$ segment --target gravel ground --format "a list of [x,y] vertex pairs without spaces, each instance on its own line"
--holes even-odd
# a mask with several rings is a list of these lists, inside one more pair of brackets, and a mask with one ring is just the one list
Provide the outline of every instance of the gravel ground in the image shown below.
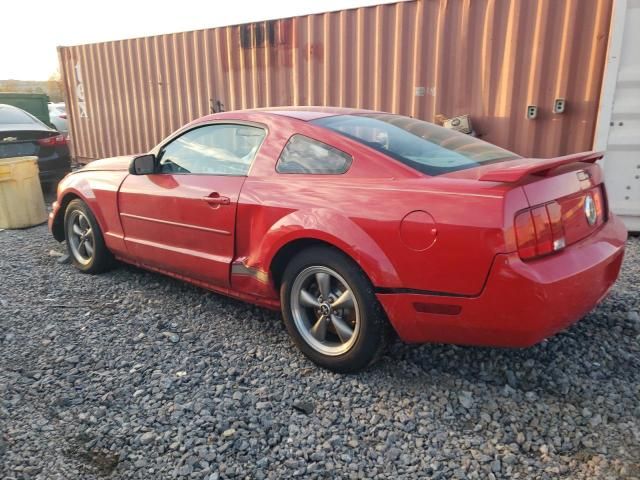
[[505,350],[437,345],[412,346],[396,343],[378,365],[363,374],[344,376],[314,368],[290,343],[279,315],[124,265],[102,276],[85,276],[57,262],[50,250],[62,250],[42,225],[25,231],[0,231],[0,478],[198,478],[454,478],[640,478],[640,295],[640,238],[630,238],[621,279],[606,302],[571,329],[535,347],[523,350]]

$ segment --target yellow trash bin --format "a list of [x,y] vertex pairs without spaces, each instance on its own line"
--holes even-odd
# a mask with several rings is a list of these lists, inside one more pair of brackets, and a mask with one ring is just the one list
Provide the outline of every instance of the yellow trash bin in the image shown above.
[[19,157],[0,159],[0,228],[7,229],[25,228],[45,222],[47,218],[47,213],[39,178],[39,171],[37,163],[37,157],[31,156],[29,157]]

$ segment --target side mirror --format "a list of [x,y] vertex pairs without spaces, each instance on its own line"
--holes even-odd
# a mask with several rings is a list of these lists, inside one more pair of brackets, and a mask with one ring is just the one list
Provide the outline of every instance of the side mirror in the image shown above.
[[135,175],[147,175],[155,173],[156,169],[156,157],[152,154],[145,154],[133,158],[130,164],[129,173]]

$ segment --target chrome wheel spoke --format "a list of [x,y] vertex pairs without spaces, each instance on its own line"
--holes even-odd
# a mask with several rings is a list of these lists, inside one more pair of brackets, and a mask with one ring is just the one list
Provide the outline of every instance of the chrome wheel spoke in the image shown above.
[[83,215],[79,215],[78,220],[79,218],[79,225],[83,231],[91,227],[90,226],[85,216]]
[[87,255],[91,258],[93,257],[94,249],[92,244],[91,241],[87,240],[84,245]]
[[320,304],[314,296],[306,290],[302,289],[301,288],[299,297],[301,305],[305,307],[312,308],[319,308]]
[[346,308],[350,309],[354,306],[352,293],[350,289],[346,289],[331,305],[332,309],[342,309]]
[[94,255],[95,251],[93,232],[87,217],[81,210],[75,210],[70,213],[70,218],[67,225],[67,239],[72,256],[77,262],[83,265],[88,265],[91,261]]
[[325,341],[326,337],[327,318],[322,314],[316,321],[309,332],[319,341]]
[[330,275],[326,273],[318,272],[315,276],[321,296],[325,299],[329,298],[330,292]]
[[349,341],[353,335],[354,331],[344,320],[336,315],[331,314],[331,323],[332,323],[341,342],[345,343]]

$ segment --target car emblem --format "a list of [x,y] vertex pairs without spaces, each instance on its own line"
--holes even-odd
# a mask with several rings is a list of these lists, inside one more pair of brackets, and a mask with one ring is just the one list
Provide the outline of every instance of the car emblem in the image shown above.
[[17,137],[6,137],[1,140],[4,142],[13,142],[17,141]]
[[585,215],[588,223],[591,226],[595,224],[597,220],[597,213],[594,199],[590,194],[585,197],[584,208]]

